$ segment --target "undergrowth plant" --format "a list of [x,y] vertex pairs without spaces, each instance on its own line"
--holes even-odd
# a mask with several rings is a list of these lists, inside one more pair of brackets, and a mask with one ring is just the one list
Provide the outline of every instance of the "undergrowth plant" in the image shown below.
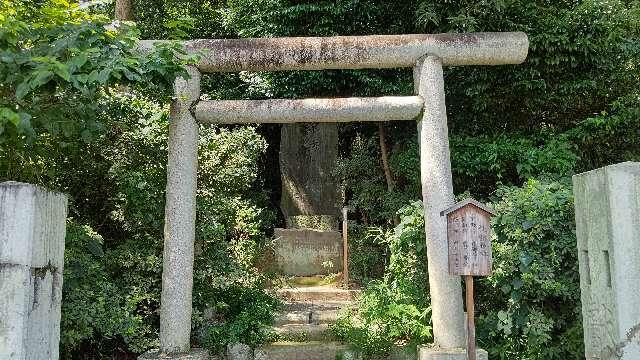
[[428,283],[426,279],[426,252],[424,232],[424,221],[421,202],[415,202],[399,210],[400,223],[394,230],[385,230],[381,228],[370,228],[367,235],[375,242],[388,247],[390,258],[383,279],[370,281],[355,306],[347,309],[340,314],[337,322],[331,329],[341,339],[350,343],[362,351],[365,356],[386,355],[396,346],[410,346],[431,341],[430,309],[428,291]]

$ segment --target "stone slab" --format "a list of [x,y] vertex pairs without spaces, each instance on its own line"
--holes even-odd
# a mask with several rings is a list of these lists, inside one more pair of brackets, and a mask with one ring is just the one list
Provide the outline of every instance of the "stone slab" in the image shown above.
[[575,201],[576,229],[580,275],[581,297],[586,359],[614,360],[632,360],[640,359],[640,294],[638,287],[640,280],[640,162],[627,162],[613,165],[573,176]]
[[286,228],[293,229],[337,230],[338,218],[342,201],[339,178],[332,171],[337,166],[338,152],[338,125],[334,123],[300,123],[298,124],[284,124],[281,128],[279,160],[281,179],[281,194],[280,207],[287,224]]
[[276,316],[274,322],[274,326],[278,326],[286,324],[331,324],[336,322],[340,310],[352,304],[350,301],[302,301],[300,302],[286,302],[283,309]]
[[[418,346],[418,360],[467,360],[467,354],[466,349],[461,348],[449,349],[436,348],[429,346]],[[476,349],[476,360],[488,360],[488,354],[485,350],[481,349]]]
[[387,96],[383,97],[325,98],[291,99],[247,100],[223,100],[201,101],[196,104],[195,111],[196,118],[199,122],[208,123],[290,123],[312,122],[316,123],[325,122],[376,122],[396,120],[413,120],[421,113],[423,106],[423,99],[418,96]]
[[312,287],[286,288],[277,290],[276,293],[279,298],[285,301],[296,302],[312,301],[313,302],[340,302],[342,303],[355,300],[362,292],[359,290],[350,290],[342,289],[326,286],[314,286]]
[[279,339],[290,341],[325,341],[333,339],[333,335],[329,330],[329,324],[324,323],[322,324],[297,324],[287,324],[271,327],[272,331],[277,334]]
[[349,346],[347,345],[335,342],[306,342],[302,343],[292,342],[278,342],[272,344],[259,347],[255,350],[255,360],[319,360],[336,359],[338,355],[342,355],[349,351]]
[[[282,229],[278,228],[273,232],[276,239],[275,246],[275,255],[277,266],[285,275],[298,276],[305,276],[334,273],[341,271],[342,265],[342,246],[343,240],[340,232],[334,231],[319,231],[308,229]],[[326,267],[322,265],[327,262],[331,262],[332,267]]]
[[154,349],[143,354],[138,357],[139,360],[210,360],[209,352],[204,349],[192,349],[188,352],[184,353],[178,353],[170,354],[162,353],[158,350]]
[[253,349],[249,346],[245,344],[241,343],[234,344],[230,344],[227,346],[226,357],[227,360],[253,360]]

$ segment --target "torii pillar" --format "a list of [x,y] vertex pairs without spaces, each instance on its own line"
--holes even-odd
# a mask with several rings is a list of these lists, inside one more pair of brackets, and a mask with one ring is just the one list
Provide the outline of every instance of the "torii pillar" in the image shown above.
[[[185,42],[186,51],[202,55],[197,64],[189,70],[191,79],[177,79],[175,100],[172,110],[169,137],[169,153],[163,272],[160,325],[160,350],[144,355],[140,359],[207,359],[208,353],[190,348],[191,295],[193,279],[193,249],[194,241],[198,123],[282,123],[417,120],[420,145],[420,165],[427,245],[428,271],[432,308],[434,344],[419,348],[419,360],[466,360],[461,277],[448,275],[448,264],[446,220],[438,214],[454,203],[446,114],[443,66],[520,64],[526,59],[529,42],[525,33],[492,33],[366,36],[255,39],[204,39]],[[268,71],[383,68],[413,67],[416,96],[402,97],[289,100],[285,99],[255,101],[245,100],[199,101],[199,73],[207,72]],[[480,360],[487,359],[487,353],[480,350],[476,357]],[[155,41],[142,41],[141,48],[149,48]]]

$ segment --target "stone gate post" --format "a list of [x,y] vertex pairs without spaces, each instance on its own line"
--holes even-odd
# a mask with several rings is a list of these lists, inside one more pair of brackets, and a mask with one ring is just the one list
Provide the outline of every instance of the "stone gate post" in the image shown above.
[[446,219],[439,213],[454,203],[444,88],[443,70],[441,60],[434,56],[428,56],[419,60],[414,69],[414,84],[416,93],[425,99],[424,111],[418,125],[420,165],[426,236],[427,242],[428,270],[432,308],[433,331],[435,344],[444,348],[465,348],[464,317],[460,277],[448,275],[448,256]]
[[[441,356],[453,356],[446,359],[467,359],[464,350],[466,344],[461,285],[460,277],[448,275],[448,255],[446,219],[439,213],[454,203],[446,111],[442,62],[437,56],[426,56],[418,61],[414,69],[414,80],[415,92],[424,98],[424,111],[418,123],[418,128],[421,177],[427,247],[428,267],[428,275],[431,299],[434,342],[433,348],[425,347],[420,349],[420,360],[445,358]],[[479,350],[478,359],[486,359],[486,352]]]
[[61,306],[64,257],[64,246],[67,209],[67,200],[65,196],[34,185],[15,182],[5,182],[0,185],[0,359],[13,360],[48,359],[57,360],[59,355]]
[[575,203],[576,229],[578,253],[585,349],[586,360],[625,360],[640,359],[640,162],[624,162],[573,176]]
[[[196,191],[198,136],[198,125],[191,111],[193,105],[199,100],[201,73],[194,67],[187,67],[190,79],[178,78],[175,83],[175,98],[171,106],[169,132],[165,215],[163,264],[160,321],[160,352],[143,354],[142,359],[166,358],[171,359],[205,359],[207,355],[204,351],[189,354],[190,347],[195,228],[196,214]],[[184,358],[177,354],[188,354]]]

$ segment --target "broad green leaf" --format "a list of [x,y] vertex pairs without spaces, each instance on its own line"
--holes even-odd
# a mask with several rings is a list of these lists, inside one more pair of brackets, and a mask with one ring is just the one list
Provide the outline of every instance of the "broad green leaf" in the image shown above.
[[11,123],[15,126],[17,126],[20,122],[20,118],[19,114],[8,108],[4,107],[3,107],[1,108],[0,109],[0,119],[4,121],[7,121]]
[[16,87],[16,92],[15,97],[19,100],[23,99],[24,97],[31,89],[30,85],[28,80],[25,80]]
[[62,63],[56,62],[53,68],[54,73],[66,81],[70,81],[70,74],[68,66]]
[[46,83],[52,78],[53,74],[54,73],[48,70],[41,70],[36,73],[36,75],[30,82],[31,89],[34,89]]
[[88,58],[86,54],[82,53],[80,53],[72,58],[68,63],[73,69],[78,69],[80,68],[87,62]]

